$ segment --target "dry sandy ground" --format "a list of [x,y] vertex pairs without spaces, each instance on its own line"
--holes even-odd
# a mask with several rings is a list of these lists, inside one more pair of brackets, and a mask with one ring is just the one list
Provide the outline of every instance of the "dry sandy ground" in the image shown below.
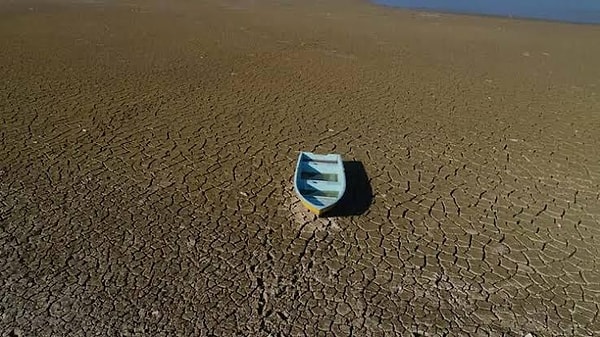
[[[0,2],[0,336],[8,336],[444,336],[559,336],[600,335],[600,43],[600,27],[406,12],[355,1],[175,1]],[[290,183],[298,150],[341,153],[349,163],[352,186],[337,217],[316,220],[298,205]]]

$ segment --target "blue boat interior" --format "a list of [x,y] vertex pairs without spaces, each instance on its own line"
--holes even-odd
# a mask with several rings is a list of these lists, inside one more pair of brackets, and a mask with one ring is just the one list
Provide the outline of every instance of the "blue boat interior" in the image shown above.
[[307,154],[303,154],[300,164],[300,175],[297,183],[299,191],[305,198],[309,202],[316,206],[326,206],[331,204],[340,198],[344,188],[339,175],[344,173],[340,171],[340,163],[335,156],[326,156],[316,155],[313,157]]

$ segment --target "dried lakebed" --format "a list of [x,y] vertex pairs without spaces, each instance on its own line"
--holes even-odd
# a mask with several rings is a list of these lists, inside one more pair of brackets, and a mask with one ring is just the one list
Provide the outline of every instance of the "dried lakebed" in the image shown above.
[[[599,248],[600,240],[600,102],[599,29],[592,27],[457,16],[429,17],[381,8],[361,2],[335,3],[173,2],[141,3],[0,3],[0,332],[1,336],[101,335],[146,336],[412,336],[518,336],[597,335],[600,288]],[[333,218],[315,219],[297,201],[291,184],[298,150],[341,153],[355,168],[348,190],[354,210]]]

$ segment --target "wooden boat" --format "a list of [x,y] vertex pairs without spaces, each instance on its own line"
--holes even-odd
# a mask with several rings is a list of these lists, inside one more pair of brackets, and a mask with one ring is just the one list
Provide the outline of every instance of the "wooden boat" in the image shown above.
[[305,207],[318,216],[334,207],[344,194],[346,187],[346,180],[342,157],[338,154],[333,154],[321,155],[308,152],[301,152],[299,155],[294,180],[294,187],[298,196]]

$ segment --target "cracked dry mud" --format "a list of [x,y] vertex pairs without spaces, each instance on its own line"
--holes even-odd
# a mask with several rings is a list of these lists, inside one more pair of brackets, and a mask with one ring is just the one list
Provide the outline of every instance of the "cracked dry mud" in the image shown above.
[[[591,336],[599,334],[600,273],[599,264],[600,226],[600,27],[455,16],[427,16],[355,2],[178,1],[174,2],[3,2],[0,6],[0,336],[441,336]],[[290,183],[298,150],[339,153],[363,165],[373,192],[371,205],[360,214],[315,220],[298,204]]]

